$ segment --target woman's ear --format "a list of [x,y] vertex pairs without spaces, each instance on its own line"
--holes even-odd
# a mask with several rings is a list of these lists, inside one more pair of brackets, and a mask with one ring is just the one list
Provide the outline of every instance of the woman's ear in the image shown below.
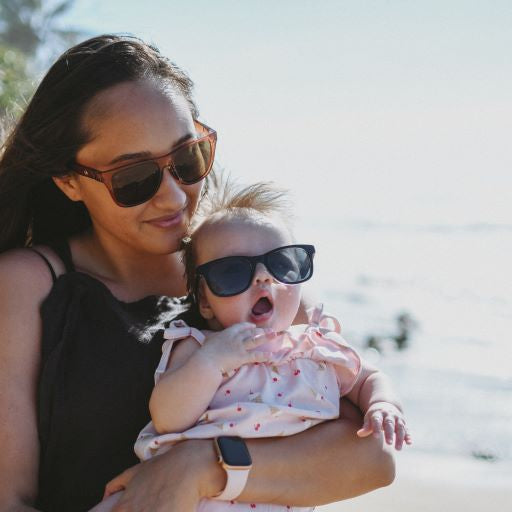
[[77,176],[73,174],[68,174],[70,175],[56,176],[52,177],[53,180],[57,187],[72,201],[81,201],[82,199],[79,182]]
[[206,296],[205,289],[205,284],[204,279],[201,279],[198,288],[198,295],[199,311],[202,317],[207,320],[212,320],[215,316]]

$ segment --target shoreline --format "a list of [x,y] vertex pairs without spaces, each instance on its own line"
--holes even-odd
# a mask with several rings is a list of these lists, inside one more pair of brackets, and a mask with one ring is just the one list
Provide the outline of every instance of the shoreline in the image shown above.
[[458,512],[483,512],[492,508],[498,510],[506,510],[512,501],[512,461],[497,461],[493,462],[477,460],[469,457],[453,456],[415,452],[413,447],[409,452],[397,453],[397,471],[394,483],[389,486],[353,499],[322,506],[315,509],[319,512],[359,512],[363,510],[379,510],[379,512],[437,512],[441,511]]

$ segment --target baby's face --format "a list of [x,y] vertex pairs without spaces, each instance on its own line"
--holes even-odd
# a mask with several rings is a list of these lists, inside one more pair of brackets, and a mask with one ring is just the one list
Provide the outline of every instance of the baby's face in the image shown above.
[[[222,329],[241,322],[251,322],[260,327],[267,327],[278,331],[288,328],[292,323],[297,313],[301,297],[300,285],[288,285],[279,282],[269,273],[263,263],[257,263],[255,272],[250,285],[246,291],[230,297],[220,297],[213,294],[203,278],[201,279],[199,298],[201,314],[209,320],[210,327],[214,329]],[[278,221],[265,217],[251,219],[235,217],[223,220],[219,223],[201,228],[196,241],[197,261],[198,265],[220,258],[231,256],[257,256],[277,248],[294,243],[288,229]]]

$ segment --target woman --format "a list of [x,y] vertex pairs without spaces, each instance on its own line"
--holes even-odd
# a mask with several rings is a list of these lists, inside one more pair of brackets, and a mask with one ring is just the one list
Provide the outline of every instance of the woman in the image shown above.
[[[37,510],[69,512],[87,510],[101,498],[105,482],[137,462],[132,450],[135,437],[148,420],[147,404],[162,343],[161,328],[187,308],[181,297],[185,291],[183,272],[176,250],[201,196],[214,155],[215,132],[197,121],[198,113],[191,95],[192,82],[181,70],[139,39],[109,35],[93,38],[69,50],[51,67],[5,146],[0,166],[0,439],[0,512]],[[247,441],[254,465],[240,500],[311,505],[346,499],[392,482],[394,462],[377,439],[359,440],[355,433],[361,419],[355,414],[289,438]],[[218,465],[211,441],[185,441],[163,456],[126,470],[121,480],[127,489],[116,511],[193,511],[200,498],[220,494],[226,482],[225,471]]]

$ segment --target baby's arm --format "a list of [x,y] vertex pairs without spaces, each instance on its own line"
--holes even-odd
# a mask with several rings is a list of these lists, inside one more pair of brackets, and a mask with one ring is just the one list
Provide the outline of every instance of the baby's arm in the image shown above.
[[182,432],[195,423],[207,408],[222,381],[223,373],[234,369],[246,363],[265,361],[264,353],[250,350],[266,341],[266,337],[261,335],[264,331],[255,328],[254,324],[240,323],[206,337],[202,347],[191,337],[180,342],[172,351],[167,371],[159,380],[151,395],[149,406],[154,428],[160,433]]
[[347,396],[352,402],[358,405],[364,414],[364,422],[362,427],[357,433],[361,438],[373,434],[378,437],[383,430],[387,444],[391,445],[395,440],[395,448],[400,451],[404,442],[411,445],[412,439],[407,430],[401,404],[395,393],[388,377],[382,372],[368,364],[363,362],[361,371],[354,386]]
[[197,358],[191,357],[201,348],[194,338],[190,337],[178,343],[172,352],[167,370],[157,383],[152,393],[149,404],[152,421],[157,432],[161,433],[182,432],[196,421],[206,409],[221,381],[222,377],[221,373],[208,366],[204,368],[198,363]]

